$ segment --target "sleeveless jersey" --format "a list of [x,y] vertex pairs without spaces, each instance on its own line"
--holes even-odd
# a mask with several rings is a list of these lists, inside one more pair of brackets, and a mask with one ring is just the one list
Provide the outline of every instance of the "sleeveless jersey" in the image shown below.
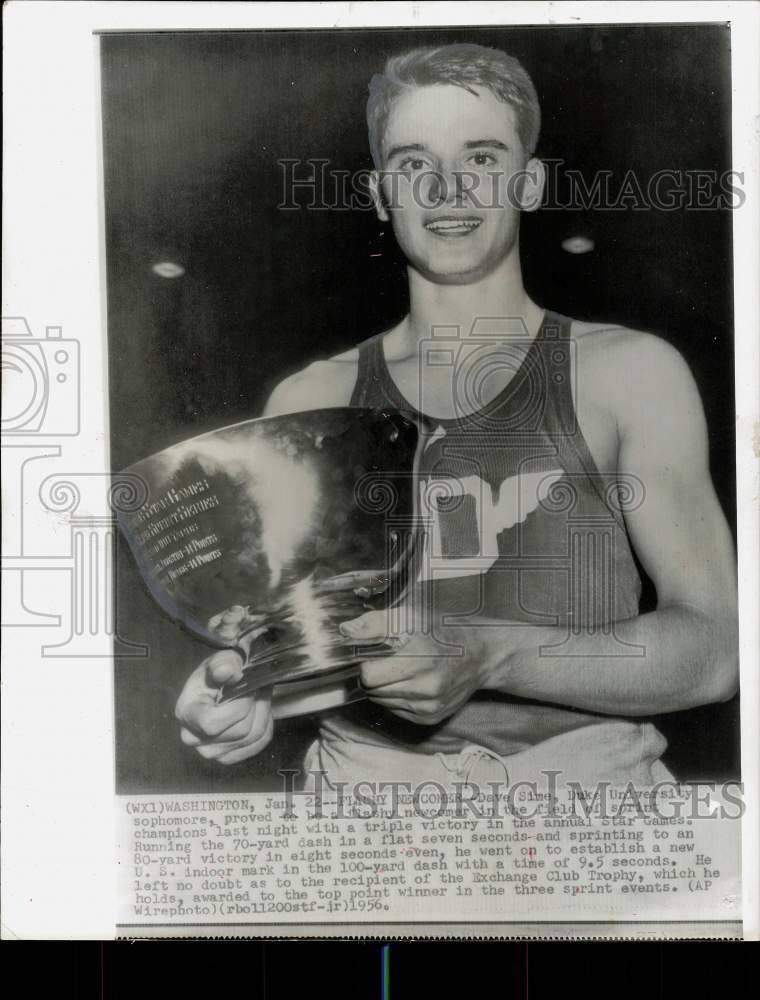
[[[573,342],[570,338],[571,319],[546,311],[540,329],[515,367],[514,352],[503,339],[476,342],[465,364],[456,370],[456,396],[464,415],[440,420],[417,411],[416,415],[430,430],[419,467],[420,505],[431,526],[424,585],[433,588],[433,608],[455,618],[481,615],[489,619],[557,626],[554,646],[541,649],[544,657],[567,655],[563,645],[572,638],[576,656],[583,636],[603,630],[615,644],[614,622],[638,615],[641,583],[622,515],[621,502],[635,503],[636,484],[598,470],[577,423],[571,388]],[[506,756],[558,735],[597,722],[609,722],[611,717],[491,691],[478,691],[453,715],[435,726],[411,723],[366,700],[324,714],[320,720],[322,738],[355,740],[380,746],[398,745],[423,752],[455,752],[473,742]],[[349,405],[414,411],[389,375],[381,335],[359,346],[358,377]],[[479,386],[501,365],[514,373],[502,391],[485,405],[477,406]],[[432,337],[426,364],[455,364],[450,340],[438,350]],[[636,652],[621,646],[621,654]]]

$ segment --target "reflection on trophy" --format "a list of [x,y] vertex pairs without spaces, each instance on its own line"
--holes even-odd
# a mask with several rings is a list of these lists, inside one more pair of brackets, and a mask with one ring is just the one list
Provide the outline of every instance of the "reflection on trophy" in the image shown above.
[[[358,649],[340,632],[339,625],[371,609],[399,605],[416,576],[423,549],[421,528],[414,510],[414,474],[421,446],[417,423],[399,411],[333,408],[246,421],[181,442],[130,467],[126,472],[143,478],[148,498],[138,510],[116,514],[150,592],[168,614],[213,645],[238,649],[244,660],[243,679],[219,692],[222,701],[274,685],[273,710],[276,717],[312,712],[361,698],[358,662],[394,651],[389,643]],[[351,586],[352,582],[370,579],[373,587]]]

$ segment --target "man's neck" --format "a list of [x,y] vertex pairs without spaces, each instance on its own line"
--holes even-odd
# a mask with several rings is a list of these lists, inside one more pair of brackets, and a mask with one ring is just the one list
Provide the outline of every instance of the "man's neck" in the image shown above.
[[543,317],[543,310],[531,300],[524,288],[518,258],[514,263],[510,256],[497,270],[472,284],[445,284],[432,282],[412,268],[408,268],[410,295],[410,311],[403,325],[403,338],[411,349],[422,339],[430,337],[436,328],[446,327],[452,331],[450,335],[460,339],[474,335],[535,337]]

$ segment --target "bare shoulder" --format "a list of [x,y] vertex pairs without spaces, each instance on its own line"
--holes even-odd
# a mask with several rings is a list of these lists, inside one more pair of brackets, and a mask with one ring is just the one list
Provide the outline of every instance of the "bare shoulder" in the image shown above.
[[571,333],[576,355],[575,393],[577,398],[589,400],[611,418],[617,428],[620,442],[625,441],[649,455],[651,460],[665,450],[669,455],[668,464],[678,461],[671,453],[674,441],[682,458],[702,463],[706,453],[707,442],[704,411],[697,386],[689,366],[679,351],[664,338],[647,332],[620,326],[574,322]]
[[358,369],[359,348],[355,347],[329,358],[317,360],[282,380],[272,392],[265,408],[264,415],[269,416],[300,411],[349,405],[355,383]]
[[391,353],[396,349],[395,335],[403,324],[399,325],[367,339],[358,345],[327,359],[318,360],[282,380],[273,391],[265,409],[266,416],[305,410],[349,405],[357,377],[360,350],[364,344],[380,339],[386,340],[386,354]]
[[573,321],[571,331],[571,339],[574,346],[579,377],[597,386],[600,394],[607,395],[611,394],[620,402],[621,391],[629,396],[639,393],[639,401],[667,390],[678,393],[696,390],[690,368],[680,352],[664,338],[655,334],[619,325]]
[[282,380],[272,392],[265,408],[264,415],[269,416],[300,411],[348,405],[351,397],[356,376],[356,363],[351,364],[333,359],[316,361]]
[[673,363],[682,358],[680,352],[664,338],[655,334],[616,324],[593,322],[595,323],[572,320],[571,338],[589,361],[603,363],[612,363],[616,361],[623,361],[637,365],[648,365],[657,360],[663,360]]

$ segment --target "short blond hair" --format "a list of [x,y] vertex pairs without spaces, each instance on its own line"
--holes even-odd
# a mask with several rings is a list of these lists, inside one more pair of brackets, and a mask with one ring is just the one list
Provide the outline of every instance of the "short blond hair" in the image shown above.
[[368,87],[367,118],[370,148],[375,166],[381,168],[382,142],[393,102],[404,92],[410,88],[441,84],[458,86],[474,93],[473,86],[484,87],[515,111],[518,133],[526,155],[530,157],[535,151],[540,129],[540,108],[535,88],[530,77],[518,60],[501,51],[476,44],[463,43],[434,47],[419,48],[388,59],[382,74],[374,74]]

